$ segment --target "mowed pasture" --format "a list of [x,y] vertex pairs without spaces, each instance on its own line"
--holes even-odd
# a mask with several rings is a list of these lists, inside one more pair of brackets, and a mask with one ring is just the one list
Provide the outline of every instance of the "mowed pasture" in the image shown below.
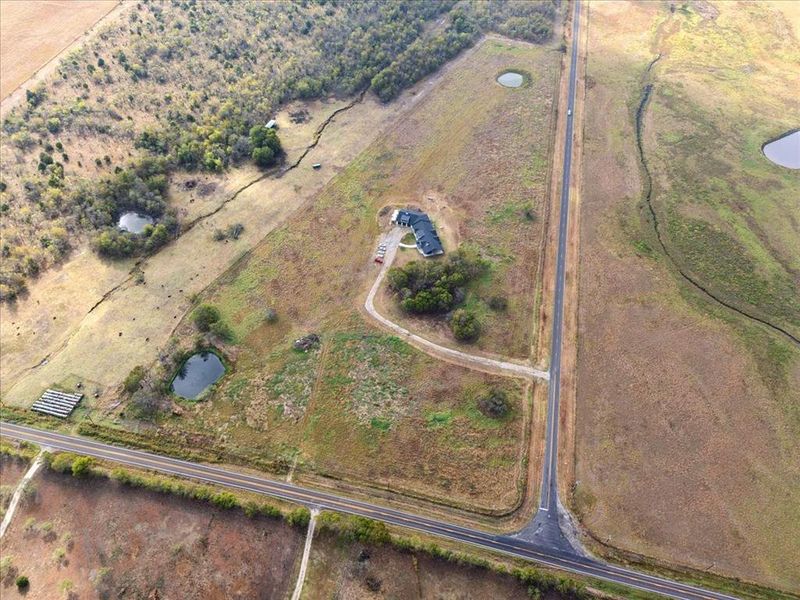
[[[643,147],[653,179],[653,205],[669,250],[680,266],[726,300],[791,329],[797,321],[796,296],[786,290],[797,289],[798,178],[764,159],[759,145],[788,128],[797,92],[796,80],[788,76],[797,60],[798,12],[793,4],[690,3],[671,12],[668,5],[651,3],[591,2],[589,14],[585,139],[581,220],[575,492],[571,503],[596,541],[667,562],[797,591],[800,587],[800,446],[800,351],[790,340],[714,302],[681,277],[659,245],[642,195],[646,182],[636,148],[635,113],[646,83],[653,83],[651,101],[645,110]],[[660,54],[648,77],[645,69]]]
[[3,0],[0,4],[0,44],[3,50],[0,60],[0,99],[4,100],[19,86],[33,76],[35,72],[56,56],[119,4],[119,0],[45,0],[39,1],[17,0]]
[[[501,156],[499,138],[488,132],[496,125],[529,157],[539,151],[546,165],[547,144],[523,140],[527,118],[538,111],[547,118],[558,59],[556,51],[490,39],[448,67],[424,98],[320,193],[308,207],[276,230],[197,300],[217,306],[234,333],[235,373],[224,381],[209,401],[183,417],[166,421],[164,426],[203,432],[240,447],[259,448],[298,463],[295,478],[330,476],[490,512],[512,510],[519,501],[531,391],[516,380],[490,376],[434,360],[397,338],[382,333],[362,310],[365,296],[379,270],[371,259],[388,207],[424,203],[430,193],[449,209],[445,224],[463,240],[474,234],[476,243],[483,241],[494,264],[496,288],[507,291],[517,307],[487,326],[487,340],[514,340],[529,352],[540,224],[509,210],[507,230],[493,225],[492,211],[508,202],[542,201],[531,189],[545,184],[534,177],[527,187],[518,183],[520,174],[500,170],[497,186],[511,180],[508,190],[470,187],[474,157],[484,135]],[[516,103],[501,94],[517,93],[495,85],[496,74],[510,65],[537,74],[533,87],[523,89]],[[504,418],[492,419],[479,412],[478,402],[498,387],[506,392],[510,410]],[[292,341],[310,332],[321,336],[321,347],[305,354],[292,350]],[[495,249],[516,250],[531,260],[519,262],[491,254]],[[188,318],[176,331],[181,339],[192,339],[195,329]],[[277,311],[278,321],[270,324],[266,317],[268,308]],[[514,230],[525,240],[513,239]]]
[[[235,597],[286,598],[291,593],[302,554],[304,530],[289,526],[283,520],[261,517],[249,518],[240,510],[226,510],[201,502],[161,493],[128,488],[121,484],[100,478],[88,480],[52,472],[45,468],[33,478],[3,540],[3,598],[24,598],[31,599],[116,597],[151,598],[226,598]],[[30,588],[22,595],[14,585],[14,577],[25,574],[30,580]]]

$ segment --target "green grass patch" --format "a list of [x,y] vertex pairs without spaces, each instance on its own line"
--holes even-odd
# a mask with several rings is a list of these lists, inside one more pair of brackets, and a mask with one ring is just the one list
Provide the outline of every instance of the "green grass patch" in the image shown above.
[[437,429],[449,426],[453,419],[453,410],[446,410],[444,411],[433,411],[428,413],[425,418],[426,426],[431,429]]

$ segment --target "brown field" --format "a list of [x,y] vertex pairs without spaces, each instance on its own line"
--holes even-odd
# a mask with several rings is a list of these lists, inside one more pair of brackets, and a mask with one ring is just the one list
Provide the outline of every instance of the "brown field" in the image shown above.
[[[786,118],[780,102],[791,103],[791,82],[785,81],[787,49],[770,45],[797,28],[797,13],[791,2],[748,6],[731,3],[691,3],[688,16],[657,3],[592,2],[590,6],[582,195],[578,329],[577,406],[574,508],[594,538],[602,543],[664,561],[796,591],[800,590],[800,422],[796,408],[800,398],[800,353],[791,343],[702,297],[677,277],[669,261],[657,250],[646,221],[639,216],[643,182],[637,156],[633,125],[647,64],[661,51],[663,57],[654,69],[655,99],[647,115],[645,147],[656,175],[656,208],[673,218],[725,218],[718,230],[739,232],[742,247],[753,253],[760,269],[777,271],[792,262],[780,258],[793,231],[777,227],[792,220],[763,220],[763,214],[790,210],[791,187],[768,210],[752,199],[753,213],[746,217],[760,236],[756,243],[736,221],[748,211],[746,203],[681,206],[677,217],[666,199],[682,167],[690,175],[696,163],[675,145],[676,139],[690,140],[705,120],[722,118],[748,132],[751,126],[766,129],[748,110],[779,123]],[[727,178],[745,198],[760,177],[773,182],[760,193],[791,185],[791,176],[777,172],[758,157],[758,145],[748,137],[743,143],[755,151],[738,165],[729,150],[737,138],[716,124],[713,131],[729,142],[719,154],[733,166]],[[689,100],[679,106],[697,111],[679,124],[667,117],[675,109],[664,91],[680,89]],[[725,102],[706,113],[702,107],[713,86],[723,86]],[[760,74],[739,86],[737,76],[723,77],[727,70]],[[762,111],[752,109],[760,93],[774,98]],[[735,281],[707,281],[722,290]],[[748,47],[731,51],[745,37]],[[748,61],[752,68],[740,68],[736,60]],[[758,242],[775,252],[759,250]]]
[[2,48],[0,63],[0,99],[4,100],[18,87],[34,75],[37,71],[71,44],[98,21],[120,4],[118,0],[3,0],[0,4],[0,44]]
[[[324,531],[315,536],[302,596],[302,600],[322,600],[332,598],[347,600],[390,599],[439,599],[444,600],[501,598],[511,600],[530,599],[526,586],[508,575],[501,575],[482,568],[451,565],[422,553],[405,553],[386,546],[370,546],[342,541],[330,533]],[[547,595],[550,600],[559,596]]]
[[[34,478],[35,496],[20,506],[2,542],[2,554],[14,573],[28,575],[31,589],[23,597],[30,599],[119,597],[140,598],[286,598],[293,588],[302,550],[304,533],[278,520],[263,518],[249,519],[242,512],[213,508],[207,504],[142,490],[131,489],[102,479],[80,480],[45,470]],[[4,599],[21,597],[13,583],[14,575],[7,575],[0,583],[0,594]]]

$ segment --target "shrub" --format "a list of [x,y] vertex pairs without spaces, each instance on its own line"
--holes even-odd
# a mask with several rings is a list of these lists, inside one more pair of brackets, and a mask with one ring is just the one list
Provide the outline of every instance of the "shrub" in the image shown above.
[[138,391],[146,374],[146,369],[142,366],[137,366],[133,368],[124,381],[123,385],[124,391],[130,394]]
[[240,236],[244,229],[244,225],[240,223],[236,223],[229,226],[226,231],[226,234],[229,239],[237,240]]
[[150,419],[158,412],[161,407],[162,402],[162,398],[157,391],[149,389],[139,389],[131,395],[131,400],[128,406],[132,416],[142,419]]
[[506,297],[502,296],[493,296],[489,301],[489,305],[491,309],[499,312],[507,310],[508,305],[508,301]]
[[202,304],[195,309],[192,316],[194,322],[196,326],[200,331],[205,332],[209,331],[212,325],[220,320],[220,314],[217,308],[208,304]]
[[478,320],[474,313],[462,308],[456,310],[453,314],[450,320],[451,331],[457,340],[467,342],[473,342],[480,336],[480,325]]
[[228,324],[222,321],[218,321],[211,324],[210,328],[210,332],[222,341],[229,342],[234,339],[234,335],[233,331]]
[[30,584],[28,577],[24,575],[20,575],[15,579],[15,584],[19,591],[24,591],[28,589]]
[[235,495],[229,492],[221,492],[211,497],[211,503],[215,506],[225,509],[231,509],[239,506],[239,502]]
[[278,321],[278,316],[277,311],[273,308],[268,308],[265,312],[265,318],[268,323],[272,324]]
[[4,580],[7,576],[11,575],[15,572],[15,568],[13,564],[13,556],[5,555],[0,560],[0,580]]
[[252,153],[252,157],[257,166],[264,167],[272,166],[275,162],[275,153],[270,147],[258,147],[253,149]]
[[385,523],[362,517],[354,517],[353,536],[359,541],[376,544],[384,544],[389,542],[391,538],[389,531]]
[[292,510],[286,517],[288,524],[298,527],[307,527],[310,521],[310,513],[308,509],[302,507]]
[[72,473],[73,463],[77,458],[77,457],[74,453],[62,452],[51,456],[49,460],[49,466],[51,470],[62,473]]
[[509,408],[506,391],[495,387],[489,394],[478,400],[478,407],[481,413],[488,417],[498,419],[503,417],[508,414]]
[[72,463],[71,470],[73,477],[81,477],[91,472],[91,467],[93,463],[92,458],[84,456],[80,456],[75,459]]

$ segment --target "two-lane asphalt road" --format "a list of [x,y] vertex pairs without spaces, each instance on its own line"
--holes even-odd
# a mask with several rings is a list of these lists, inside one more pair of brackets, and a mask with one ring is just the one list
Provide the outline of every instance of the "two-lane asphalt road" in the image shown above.
[[578,66],[577,61],[578,55],[581,1],[575,3],[573,19],[572,43],[567,104],[567,114],[560,201],[556,275],[553,307],[550,370],[551,377],[548,392],[548,400],[545,451],[539,510],[557,512],[558,492],[557,475],[558,439],[561,357],[566,258],[567,229],[568,221],[572,154],[574,108]]
[[113,446],[83,438],[1,422],[0,435],[34,443],[46,449],[71,452],[133,467],[192,479],[210,484],[234,488],[278,498],[313,508],[352,514],[483,548],[582,575],[589,576],[646,591],[686,600],[732,600],[731,596],[664,579],[547,548],[518,538],[494,534],[425,517],[288,483],[240,473],[227,469],[156,455],[141,451]]
[[575,2],[573,18],[572,39],[568,85],[566,125],[560,194],[558,235],[552,323],[553,327],[551,343],[550,370],[544,451],[539,506],[530,523],[517,534],[519,538],[560,551],[577,555],[583,553],[564,535],[561,525],[557,471],[560,406],[561,360],[567,241],[574,123],[575,95],[577,81],[581,2]]

